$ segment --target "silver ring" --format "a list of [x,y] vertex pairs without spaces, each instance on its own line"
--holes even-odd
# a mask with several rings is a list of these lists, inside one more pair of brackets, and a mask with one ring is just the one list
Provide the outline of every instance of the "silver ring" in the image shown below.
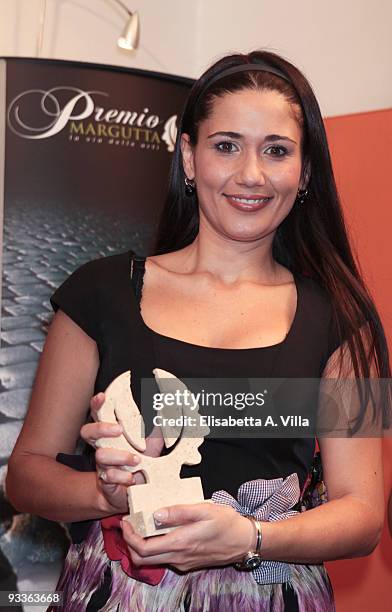
[[98,470],[98,478],[104,481],[105,483],[107,480],[107,475],[105,471],[106,470]]

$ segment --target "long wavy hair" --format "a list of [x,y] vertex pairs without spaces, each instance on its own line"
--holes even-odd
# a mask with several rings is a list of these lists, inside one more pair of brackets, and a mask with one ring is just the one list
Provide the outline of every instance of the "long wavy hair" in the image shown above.
[[[350,245],[335,181],[326,134],[319,106],[311,86],[303,74],[291,63],[277,54],[259,49],[250,53],[229,55],[216,62],[193,84],[182,115],[172,161],[168,193],[158,228],[154,254],[162,254],[183,248],[193,242],[199,231],[199,217],[197,193],[191,198],[186,196],[184,186],[184,174],[180,144],[181,134],[188,133],[192,145],[197,145],[199,125],[209,116],[215,99],[224,95],[242,90],[270,90],[280,92],[294,108],[302,131],[302,177],[308,169],[311,175],[307,185],[308,193],[304,205],[297,202],[276,231],[273,243],[273,257],[293,272],[310,276],[324,288],[331,300],[333,323],[341,343],[347,342],[356,379],[367,379],[375,376],[388,380],[391,374],[387,344],[382,324],[373,301],[361,275]],[[262,61],[284,73],[288,81],[267,71],[251,70],[238,72],[219,79],[219,74],[230,68]],[[382,402],[384,428],[389,425],[389,392]],[[358,421],[360,423],[365,413],[368,396],[366,391]],[[340,352],[340,375],[343,367],[343,351]],[[376,411],[376,402],[373,402],[373,417]]]

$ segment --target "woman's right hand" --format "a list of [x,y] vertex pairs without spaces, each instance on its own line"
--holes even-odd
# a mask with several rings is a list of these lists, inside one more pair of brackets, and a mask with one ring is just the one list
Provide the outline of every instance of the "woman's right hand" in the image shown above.
[[[109,511],[113,510],[113,513],[128,512],[127,487],[146,482],[141,472],[132,473],[125,469],[124,466],[136,466],[140,461],[138,455],[131,452],[104,447],[96,450],[95,456],[97,475],[97,488],[109,505]],[[120,436],[123,431],[121,425],[111,423],[99,422],[97,413],[105,400],[105,394],[101,392],[91,398],[90,404],[91,414],[94,422],[83,425],[80,432],[82,439],[96,449],[96,442],[99,438]],[[159,433],[158,427],[154,429],[146,441],[146,450],[143,454],[156,457],[160,455],[164,445],[163,437]]]

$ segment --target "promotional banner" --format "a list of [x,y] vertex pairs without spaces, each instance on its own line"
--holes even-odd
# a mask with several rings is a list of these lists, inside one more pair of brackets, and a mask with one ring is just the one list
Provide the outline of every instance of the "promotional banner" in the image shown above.
[[141,254],[148,253],[165,196],[169,169],[177,131],[177,121],[191,84],[189,79],[142,71],[70,62],[28,59],[1,59],[0,65],[0,191],[2,218],[2,284],[1,307],[0,388],[0,576],[2,589],[15,590],[17,573],[19,589],[34,575],[48,577],[61,562],[68,543],[67,532],[61,525],[15,512],[4,496],[4,483],[7,461],[21,427],[26,411],[38,361],[52,313],[48,298],[73,270],[88,260],[131,249]]

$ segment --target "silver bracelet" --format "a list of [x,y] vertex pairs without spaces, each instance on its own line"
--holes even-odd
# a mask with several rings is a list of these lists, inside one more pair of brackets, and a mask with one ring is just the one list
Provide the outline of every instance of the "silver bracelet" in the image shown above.
[[262,541],[262,535],[261,522],[251,515],[247,515],[246,518],[247,518],[253,522],[256,528],[257,532],[257,537],[255,551],[254,551],[256,554],[260,554]]
[[234,566],[236,569],[243,570],[255,570],[261,565],[262,561],[261,553],[262,535],[261,522],[254,517],[250,515],[245,515],[245,518],[247,518],[254,523],[257,533],[256,547],[254,551],[249,551],[240,562],[235,563]]

